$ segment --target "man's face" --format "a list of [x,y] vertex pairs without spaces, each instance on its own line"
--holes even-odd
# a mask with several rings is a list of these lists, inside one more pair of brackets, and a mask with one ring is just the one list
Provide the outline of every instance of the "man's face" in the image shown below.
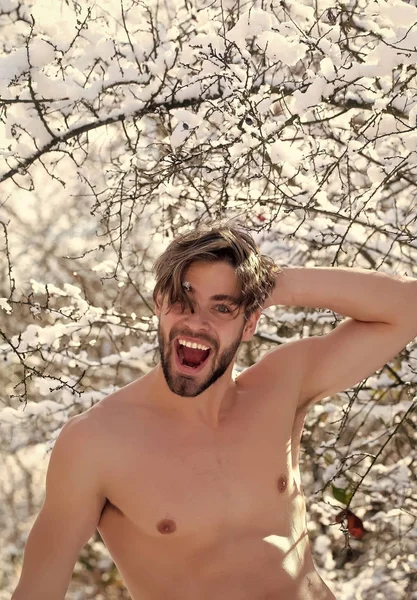
[[[238,348],[242,340],[251,339],[260,311],[245,322],[243,313],[229,298],[217,299],[212,296],[224,295],[236,298],[240,295],[233,267],[226,262],[194,262],[186,271],[184,281],[189,282],[190,288],[187,293],[193,305],[194,315],[187,306],[183,312],[179,303],[171,306],[171,311],[167,313],[169,307],[165,297],[161,306],[155,310],[159,319],[158,330],[159,348],[163,373],[169,388],[175,394],[185,397],[195,397],[199,395],[223,376],[234,360]],[[211,349],[201,367],[191,368],[182,363],[185,355],[178,341],[190,339]]]

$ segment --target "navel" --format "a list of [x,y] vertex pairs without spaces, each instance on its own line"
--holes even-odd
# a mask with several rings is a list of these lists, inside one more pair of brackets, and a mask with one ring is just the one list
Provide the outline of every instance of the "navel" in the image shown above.
[[163,534],[167,534],[175,532],[176,528],[176,525],[174,521],[170,519],[163,519],[157,524],[157,528],[159,532]]
[[285,475],[281,475],[278,480],[278,481],[277,485],[278,489],[281,493],[285,491],[287,487],[287,478]]

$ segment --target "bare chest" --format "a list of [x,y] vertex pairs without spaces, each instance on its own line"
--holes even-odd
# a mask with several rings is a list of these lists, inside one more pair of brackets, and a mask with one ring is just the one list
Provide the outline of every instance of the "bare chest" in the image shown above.
[[150,414],[145,414],[141,420],[124,426],[123,435],[117,435],[117,424],[110,454],[107,496],[109,505],[103,514],[101,525],[105,529],[107,519],[119,517],[128,520],[138,533],[155,538],[161,537],[173,539],[195,537],[208,542],[242,529],[249,532],[252,527],[270,534],[271,528],[280,535],[288,536],[295,499],[299,497],[299,491],[293,476],[291,446],[292,416],[280,413],[278,403],[274,415],[257,398],[257,410],[244,406],[236,410],[235,418],[217,431],[194,431],[168,420],[158,420]]

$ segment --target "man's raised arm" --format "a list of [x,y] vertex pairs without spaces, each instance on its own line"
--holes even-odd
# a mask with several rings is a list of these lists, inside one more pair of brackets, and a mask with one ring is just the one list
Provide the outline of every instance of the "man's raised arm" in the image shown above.
[[95,531],[106,499],[102,490],[102,470],[99,453],[94,441],[88,416],[81,415],[68,420],[59,435],[51,455],[46,480],[46,497],[42,508],[29,535],[26,545],[21,576],[17,587],[11,600],[63,600],[65,596],[79,552]]
[[[374,373],[392,359],[411,341],[417,336],[417,279],[389,275],[362,269],[333,267],[321,268],[286,267],[277,275],[274,289],[265,303],[264,308],[274,305],[289,305],[316,308],[327,308],[339,314],[349,317],[327,335],[313,336],[292,343],[296,353],[300,379],[299,409],[305,408],[314,402],[351,387]],[[266,355],[262,366],[271,373],[275,371],[275,362],[282,360],[279,349]]]
[[274,305],[283,305],[300,306],[314,308],[325,308],[360,321],[392,323],[413,315],[417,321],[417,279],[401,276],[393,276],[374,271],[357,268],[331,267],[284,267],[276,279],[275,287],[270,296],[264,304],[264,308]]

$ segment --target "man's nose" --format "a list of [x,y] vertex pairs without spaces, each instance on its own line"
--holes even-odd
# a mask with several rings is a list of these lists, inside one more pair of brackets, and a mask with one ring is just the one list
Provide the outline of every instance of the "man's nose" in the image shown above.
[[201,307],[193,304],[193,312],[190,311],[187,320],[193,323],[193,322],[201,324],[206,324],[210,322],[212,316],[209,307]]

